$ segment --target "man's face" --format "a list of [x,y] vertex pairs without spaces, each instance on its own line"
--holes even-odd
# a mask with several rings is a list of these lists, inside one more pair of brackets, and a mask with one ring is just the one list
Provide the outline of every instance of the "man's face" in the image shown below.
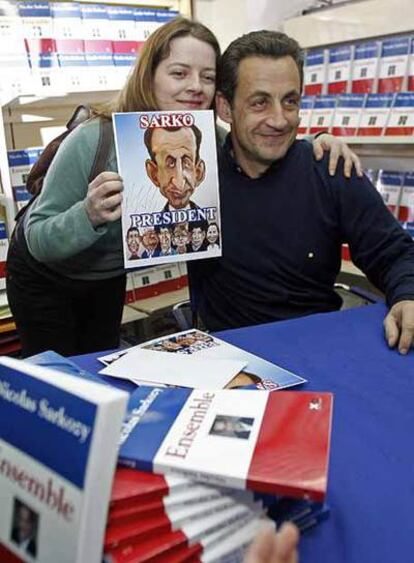
[[209,225],[207,232],[207,239],[210,244],[213,244],[217,242],[218,238],[218,229],[216,225]]
[[161,228],[159,232],[159,239],[161,247],[164,250],[170,249],[171,245],[171,234],[169,229],[167,228]]
[[205,237],[205,233],[200,227],[196,227],[192,230],[191,237],[193,246],[197,247],[202,245],[201,244],[203,243]]
[[230,124],[235,157],[240,165],[249,176],[258,178],[275,161],[283,158],[295,139],[299,122],[300,88],[300,78],[299,71],[293,59],[289,56],[278,58],[252,56],[242,60],[238,68],[238,81],[232,108],[220,93],[217,97],[218,115]]
[[137,230],[133,230],[128,233],[127,238],[127,244],[129,251],[133,254],[137,254],[139,249],[140,237],[139,233]]
[[177,226],[174,230],[173,240],[178,249],[182,249],[186,247],[186,246],[189,241],[189,232],[187,227],[185,226]]
[[19,540],[23,541],[27,539],[32,535],[34,530],[34,526],[32,516],[30,510],[24,506],[20,506],[16,519],[16,523],[19,535]]
[[147,229],[143,235],[142,237],[142,241],[145,248],[150,251],[154,250],[157,247],[158,243],[158,236],[154,229]]
[[155,155],[155,163],[148,159],[146,165],[148,174],[153,183],[159,188],[162,194],[173,208],[179,209],[187,206],[195,189],[204,179],[205,171],[204,161],[200,160],[196,163],[196,138],[193,130],[187,126],[175,131],[170,131],[159,128],[155,129],[151,139],[152,149]]

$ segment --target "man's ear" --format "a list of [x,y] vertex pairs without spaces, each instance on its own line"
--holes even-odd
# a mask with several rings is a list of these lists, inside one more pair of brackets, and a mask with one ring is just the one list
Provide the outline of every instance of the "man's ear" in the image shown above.
[[146,171],[149,178],[152,182],[153,184],[159,188],[160,186],[158,178],[158,168],[157,164],[150,159],[147,159],[145,163]]
[[203,182],[204,178],[205,178],[206,168],[204,160],[200,159],[196,165],[195,172],[196,170],[196,186]]
[[221,120],[229,124],[233,123],[232,122],[232,116],[231,107],[228,101],[221,92],[218,91],[216,94],[216,109],[217,113]]

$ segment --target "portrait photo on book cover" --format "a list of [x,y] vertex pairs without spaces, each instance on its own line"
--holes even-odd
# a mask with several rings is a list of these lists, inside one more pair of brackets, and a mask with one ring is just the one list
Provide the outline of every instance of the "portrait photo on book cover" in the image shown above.
[[15,496],[13,504],[13,510],[10,537],[11,540],[23,553],[30,555],[34,560],[37,556],[37,542],[39,523],[39,514],[28,505],[16,497]]
[[139,112],[114,114],[113,118],[118,168],[124,184],[122,211],[122,226],[125,267],[132,267],[162,263],[221,256],[221,235],[215,128],[213,111],[207,110],[193,112]]
[[254,418],[248,417],[240,417],[225,415],[216,415],[212,426],[209,432],[210,435],[242,439],[248,439],[250,435],[254,422]]

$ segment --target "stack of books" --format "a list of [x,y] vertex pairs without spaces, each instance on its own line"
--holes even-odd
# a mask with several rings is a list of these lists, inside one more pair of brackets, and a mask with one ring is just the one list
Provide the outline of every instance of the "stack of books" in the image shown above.
[[126,418],[122,430],[118,465],[113,487],[104,545],[106,561],[113,563],[156,561],[217,561],[228,557],[239,558],[265,520],[279,524],[285,520],[292,520],[303,531],[327,516],[329,510],[325,503],[332,406],[332,397],[329,393],[237,390],[214,391],[148,387],[142,386],[131,394]]
[[[159,561],[165,562],[239,560],[259,528],[265,521],[278,525],[285,520],[293,521],[303,531],[327,517],[330,508],[325,504],[332,412],[332,396],[328,393],[265,390],[298,384],[303,380],[259,358],[208,335],[202,339],[198,331],[190,331],[144,343],[140,348],[155,350],[167,344],[173,353],[161,354],[164,371],[169,357],[179,354],[206,358],[244,358],[248,373],[261,375],[254,389],[220,390],[141,385],[131,392],[121,432],[118,462],[110,498],[103,550],[107,563]],[[51,352],[46,352],[30,359],[34,363],[65,371],[84,379],[103,380],[107,385],[126,383],[118,378],[89,374],[69,360]],[[103,357],[102,361],[113,367],[128,355],[133,356],[136,349]],[[134,381],[146,374],[138,373],[130,379]]]

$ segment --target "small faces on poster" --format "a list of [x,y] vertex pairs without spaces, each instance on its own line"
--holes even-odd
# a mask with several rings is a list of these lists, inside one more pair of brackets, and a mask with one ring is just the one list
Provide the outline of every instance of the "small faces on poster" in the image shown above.
[[192,112],[138,112],[114,114],[113,119],[119,174],[123,177],[124,186],[122,220],[124,259],[126,268],[221,256],[221,233],[219,201],[216,143],[214,113],[210,110]]

